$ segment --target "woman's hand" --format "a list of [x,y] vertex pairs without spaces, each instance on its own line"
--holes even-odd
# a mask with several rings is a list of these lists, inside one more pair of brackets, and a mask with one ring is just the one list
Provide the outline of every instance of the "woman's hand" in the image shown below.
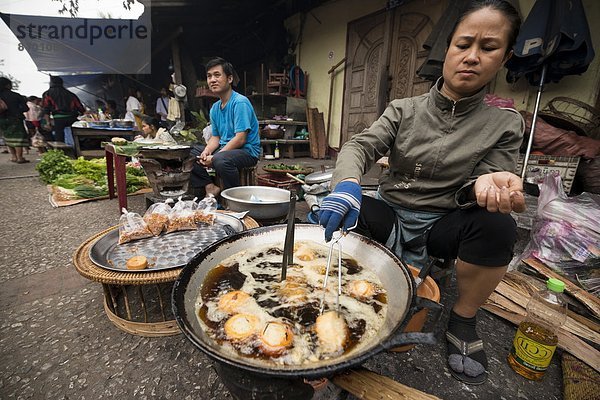
[[525,211],[526,207],[523,192],[523,186],[520,177],[510,172],[496,172],[480,176],[476,181],[474,187],[474,191],[477,202],[479,206],[484,207],[491,212],[509,213],[513,211],[519,213]]

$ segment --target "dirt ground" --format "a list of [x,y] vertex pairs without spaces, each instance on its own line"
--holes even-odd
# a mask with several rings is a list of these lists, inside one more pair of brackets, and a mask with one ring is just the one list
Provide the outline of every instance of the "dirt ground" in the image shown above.
[[[0,243],[0,381],[0,399],[99,399],[110,398],[133,399],[227,399],[232,398],[214,369],[212,361],[181,335],[165,337],[142,337],[129,334],[117,329],[104,313],[102,285],[83,278],[73,267],[71,257],[79,245],[87,238],[117,223],[119,215],[117,200],[93,201],[68,207],[52,208],[48,200],[47,190],[34,169],[35,162],[17,165],[9,162],[8,154],[0,154],[0,197],[4,212]],[[479,328],[489,360],[490,379],[483,385],[476,387],[465,385],[451,378],[446,365],[444,340],[432,346],[418,346],[406,353],[383,353],[372,358],[364,364],[366,368],[400,382],[444,399],[562,399],[560,355],[558,351],[542,383],[527,381],[514,373],[505,360],[515,331],[513,326],[484,311],[479,311]],[[443,289],[442,302],[446,308],[441,325],[446,323],[448,310],[456,296],[456,287],[454,282]],[[129,197],[129,208],[140,213],[145,209],[144,195]],[[332,161],[302,159],[293,161],[314,165],[333,165]],[[305,221],[307,208],[299,207],[297,216]],[[346,398],[345,393],[334,392],[328,398]],[[375,179],[379,171],[373,170],[370,178]],[[527,241],[526,231],[522,240]]]

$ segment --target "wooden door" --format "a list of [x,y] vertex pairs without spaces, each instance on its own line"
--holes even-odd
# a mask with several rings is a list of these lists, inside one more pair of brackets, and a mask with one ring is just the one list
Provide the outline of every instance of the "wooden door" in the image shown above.
[[387,89],[385,79],[387,75],[387,61],[389,57],[389,40],[385,40],[391,29],[391,12],[381,12],[350,23],[348,27],[345,76],[345,89],[342,116],[342,131],[340,146],[356,133],[359,133],[374,122],[382,112],[384,104],[382,100]]
[[403,12],[403,6],[390,11],[379,12],[349,23],[347,41],[344,98],[342,116],[342,131],[340,137],[340,146],[353,136],[372,124],[381,114],[389,102],[394,99],[414,96],[427,92],[432,83],[416,76],[416,71],[427,55],[422,46],[433,28],[432,20],[425,13]]
[[433,25],[430,18],[426,14],[414,13],[396,13],[392,32],[389,77],[390,85],[386,104],[395,99],[416,96],[427,92],[431,86],[432,82],[420,78],[416,73],[417,69],[424,61],[428,53],[422,46],[431,32]]

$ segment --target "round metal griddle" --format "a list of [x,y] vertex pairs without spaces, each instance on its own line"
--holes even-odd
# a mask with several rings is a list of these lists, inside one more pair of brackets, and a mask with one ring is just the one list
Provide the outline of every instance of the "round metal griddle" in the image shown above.
[[148,268],[135,272],[152,272],[181,267],[187,264],[192,258],[210,245],[222,239],[245,229],[243,223],[238,219],[232,216],[224,214],[217,214],[214,225],[198,224],[198,229],[194,230],[176,232],[134,241],[118,245],[118,239],[119,235],[118,230],[114,230],[99,238],[90,249],[90,259],[97,265],[105,269],[123,272],[130,271],[126,267],[126,261],[130,258],[137,255],[145,255],[148,260]]

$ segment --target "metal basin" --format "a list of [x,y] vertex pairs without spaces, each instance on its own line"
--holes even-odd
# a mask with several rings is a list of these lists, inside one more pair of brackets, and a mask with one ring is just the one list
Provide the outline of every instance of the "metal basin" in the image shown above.
[[290,191],[282,189],[264,186],[242,186],[227,189],[221,192],[221,197],[226,200],[228,208],[234,211],[249,211],[248,215],[255,219],[266,220],[280,218],[286,215],[289,209]]

